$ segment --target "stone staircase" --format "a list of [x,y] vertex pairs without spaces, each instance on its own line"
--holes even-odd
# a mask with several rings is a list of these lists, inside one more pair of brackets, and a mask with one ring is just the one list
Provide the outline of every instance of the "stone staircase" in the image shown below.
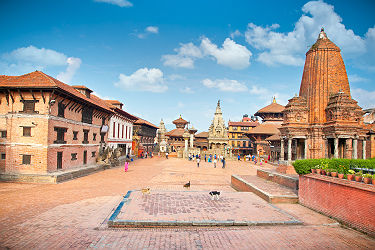
[[289,174],[281,173],[276,170],[264,169],[257,169],[257,176],[243,175],[240,176],[236,175],[232,175],[231,180],[231,186],[238,191],[247,192],[252,192],[256,194],[260,197],[268,202],[273,203],[298,203],[298,175],[294,174]]

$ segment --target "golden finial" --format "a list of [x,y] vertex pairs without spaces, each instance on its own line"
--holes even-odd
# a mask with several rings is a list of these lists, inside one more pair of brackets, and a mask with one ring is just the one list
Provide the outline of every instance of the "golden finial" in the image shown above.
[[272,103],[276,103],[275,95],[274,97],[273,95],[273,99]]

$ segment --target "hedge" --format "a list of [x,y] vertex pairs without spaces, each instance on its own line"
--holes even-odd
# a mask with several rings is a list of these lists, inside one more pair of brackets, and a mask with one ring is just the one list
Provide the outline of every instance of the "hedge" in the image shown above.
[[371,159],[365,159],[367,160],[361,159],[313,159],[297,160],[294,162],[292,164],[296,172],[301,175],[311,173],[311,169],[318,165],[321,165],[322,161],[328,163],[328,168],[330,169],[334,169],[338,170],[340,165],[345,167],[346,171],[345,172],[346,175],[348,169],[363,168],[371,169],[375,169],[375,159],[373,158]]

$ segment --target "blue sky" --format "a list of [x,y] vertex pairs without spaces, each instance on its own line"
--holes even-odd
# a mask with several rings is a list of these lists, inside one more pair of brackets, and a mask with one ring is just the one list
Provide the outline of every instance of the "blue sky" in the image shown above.
[[0,5],[0,74],[17,75],[40,70],[69,84],[86,85],[102,98],[117,99],[123,102],[126,110],[156,124],[163,118],[169,130],[173,128],[171,121],[181,115],[201,131],[209,129],[218,98],[220,98],[225,121],[240,120],[243,114],[252,115],[260,108],[270,103],[273,95],[283,105],[299,91],[305,55],[308,49],[315,41],[322,25],[331,40],[341,48],[349,79],[353,98],[364,108],[375,107],[375,1],[262,1],[177,1],[115,0],[13,1],[1,0]]

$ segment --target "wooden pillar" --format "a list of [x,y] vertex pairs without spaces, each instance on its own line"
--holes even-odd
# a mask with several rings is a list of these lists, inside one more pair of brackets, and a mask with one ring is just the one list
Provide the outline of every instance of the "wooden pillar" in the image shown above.
[[304,159],[308,159],[307,154],[308,150],[308,146],[307,143],[308,145],[307,140],[308,142],[307,138],[304,140]]
[[363,159],[366,159],[366,141],[364,138],[363,143],[363,150],[362,148],[363,152]]
[[288,138],[288,161],[290,162],[292,159],[292,139],[290,138]]
[[284,161],[284,139],[281,139],[280,154],[280,161]]

